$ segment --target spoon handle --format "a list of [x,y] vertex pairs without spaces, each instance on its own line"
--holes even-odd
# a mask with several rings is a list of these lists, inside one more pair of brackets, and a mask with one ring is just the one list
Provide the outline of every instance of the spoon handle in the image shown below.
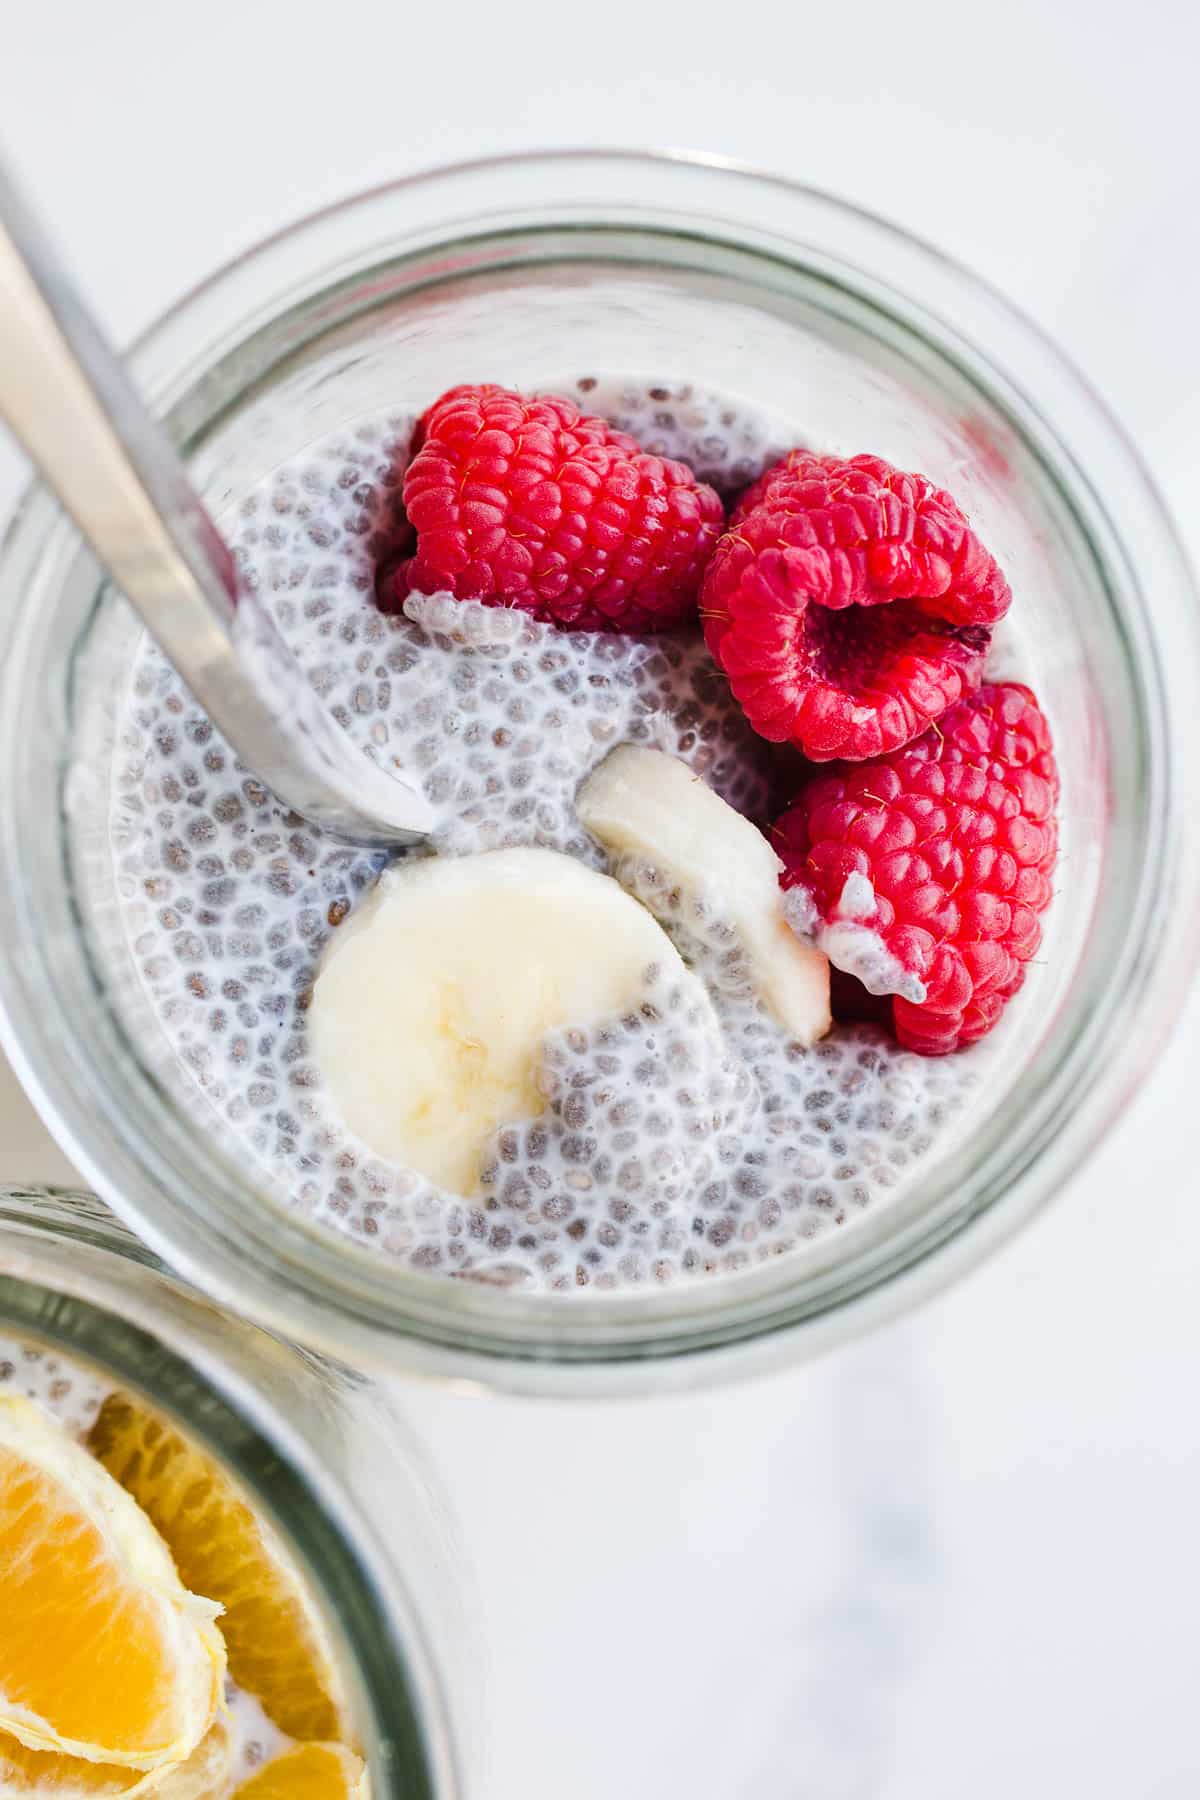
[[122,593],[128,598],[196,698],[246,765],[299,815],[352,842],[383,846],[410,843],[429,833],[433,819],[425,798],[407,782],[382,770],[353,745],[321,705],[292,653],[254,596],[238,592],[234,562],[190,482],[184,465],[77,296],[39,228],[0,169],[0,413]]

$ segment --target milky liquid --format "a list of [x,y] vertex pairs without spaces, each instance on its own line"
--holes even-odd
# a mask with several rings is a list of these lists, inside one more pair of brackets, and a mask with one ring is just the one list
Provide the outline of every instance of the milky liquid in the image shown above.
[[[0,1335],[0,1395],[17,1394],[34,1402],[63,1426],[77,1441],[84,1444],[105,1400],[115,1390],[112,1382],[97,1371],[64,1356],[59,1350],[36,1343]],[[231,1787],[245,1780],[263,1763],[291,1745],[291,1741],[266,1717],[257,1701],[227,1677],[226,1692],[232,1753]]]
[[[734,935],[709,894],[674,891],[651,865],[624,864],[614,873],[659,917],[710,991],[724,1035],[714,1046],[679,997],[648,990],[631,1014],[550,1035],[544,1053],[545,1114],[499,1131],[477,1196],[458,1197],[375,1155],[343,1126],[310,1049],[304,1013],[323,949],[384,866],[382,856],[337,844],[281,807],[238,763],[156,648],[146,640],[133,665],[113,763],[112,843],[125,936],[172,1057],[169,1078],[192,1103],[200,1094],[287,1204],[419,1270],[563,1291],[611,1289],[734,1270],[804,1248],[902,1192],[957,1121],[990,1045],[944,1060],[912,1056],[875,1027],[841,1026],[807,1052],[774,1024],[745,980]],[[410,596],[402,618],[383,617],[372,603],[374,571],[396,528],[401,475],[415,413],[363,418],[278,471],[219,520],[247,586],[270,611],[335,718],[371,758],[418,781],[438,814],[433,849],[453,856],[517,844],[545,846],[608,867],[573,812],[577,786],[616,744],[636,741],[682,757],[732,804],[761,822],[789,798],[783,760],[751,734],[695,631],[648,640],[558,631],[515,612],[434,596]],[[574,384],[580,402],[634,432],[647,448],[686,459],[728,494],[799,439],[779,426],[696,390],[588,381]]]

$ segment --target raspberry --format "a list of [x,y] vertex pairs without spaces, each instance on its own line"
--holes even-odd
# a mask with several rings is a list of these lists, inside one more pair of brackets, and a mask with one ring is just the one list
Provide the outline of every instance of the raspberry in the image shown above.
[[682,464],[645,454],[632,438],[559,398],[527,399],[496,385],[460,386],[444,394],[421,419],[402,491],[408,523],[416,538],[381,571],[376,597],[383,612],[399,611],[408,592],[438,592],[518,608],[564,628],[645,633],[664,630],[693,615],[701,574],[725,520],[721,501]]
[[772,829],[772,841],[784,864],[785,911],[796,930],[818,942],[836,966],[856,976],[875,994],[891,993],[892,1026],[904,1046],[931,1056],[960,1048],[987,1033],[1024,979],[1025,966],[1038,950],[1057,851],[1055,808],[1059,786],[1049,729],[1031,690],[1017,684],[996,684],[958,703],[916,742],[870,763],[841,763],[817,774]]
[[811,761],[857,760],[890,752],[911,740],[980,682],[992,625],[1006,612],[1012,598],[1007,583],[952,498],[920,475],[902,473],[878,457],[862,455],[847,460],[795,450],[756,482],[741,500],[708,565],[700,597],[706,640],[754,729],[767,740],[794,743]]

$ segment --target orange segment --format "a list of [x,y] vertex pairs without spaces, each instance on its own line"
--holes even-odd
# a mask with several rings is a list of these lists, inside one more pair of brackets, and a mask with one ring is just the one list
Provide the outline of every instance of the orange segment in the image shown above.
[[55,1753],[27,1749],[14,1739],[0,1734],[0,1800],[140,1800],[217,1800],[227,1792],[232,1758],[229,1734],[225,1720],[219,1717],[187,1762],[172,1769],[147,1772],[80,1760]]
[[321,1622],[307,1596],[304,1580],[275,1533],[257,1517],[214,1461],[128,1395],[116,1394],[106,1401],[88,1440],[90,1449],[146,1512],[168,1545],[184,1582],[219,1601],[224,1609],[221,1625],[233,1679],[259,1701],[269,1718],[287,1735],[298,1740],[348,1740],[350,1728],[330,1649]]
[[12,1738],[3,1735],[0,1739],[0,1795],[5,1800],[42,1800],[42,1796],[62,1800],[131,1800],[131,1796],[142,1795],[157,1779],[157,1773],[115,1767],[109,1764],[91,1763],[56,1753],[28,1749]]
[[219,1608],[187,1592],[151,1523],[111,1477],[49,1417],[24,1398],[0,1398],[0,1728],[30,1748],[144,1771],[183,1761],[193,1752],[216,1715],[224,1673],[224,1646],[213,1621]]
[[369,1800],[369,1789],[363,1763],[339,1744],[304,1744],[267,1764],[237,1790],[233,1800]]

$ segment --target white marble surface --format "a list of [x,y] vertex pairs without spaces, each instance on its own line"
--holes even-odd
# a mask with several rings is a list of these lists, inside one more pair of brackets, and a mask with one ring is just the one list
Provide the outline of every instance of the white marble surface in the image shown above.
[[[408,1405],[449,1485],[474,1554],[492,1666],[493,1746],[486,1800],[739,1800],[1007,1800],[1014,1793],[1173,1800],[1200,1787],[1200,1743],[1192,1719],[1198,1606],[1200,1193],[1191,1134],[1200,1009],[1195,1000],[1175,1045],[1094,1164],[1018,1244],[924,1313],[813,1365],[746,1389],[630,1407],[517,1404],[414,1389]],[[1196,318],[1200,317],[1200,183],[1195,94],[1200,18],[1190,0],[1014,0],[1000,8],[953,0],[761,9],[620,1],[579,9],[535,3],[470,10],[379,1],[228,0],[192,7],[153,0],[10,0],[0,41],[0,119],[5,140],[116,335],[127,337],[211,265],[293,213],[413,166],[497,148],[582,140],[710,146],[838,189],[953,247],[1061,337],[1133,428],[1199,551]],[[64,1162],[0,1079],[1,1173],[10,1178],[56,1177]],[[0,445],[0,512],[17,492],[20,463]]]

